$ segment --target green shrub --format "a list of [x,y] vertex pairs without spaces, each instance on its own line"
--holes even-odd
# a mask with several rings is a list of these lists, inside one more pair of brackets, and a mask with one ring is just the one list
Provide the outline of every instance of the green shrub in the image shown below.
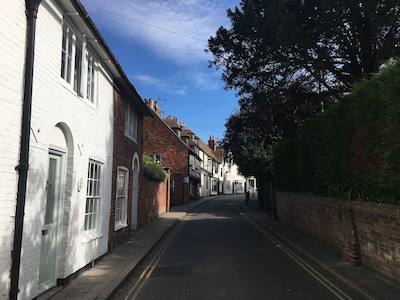
[[144,154],[142,156],[142,173],[153,180],[158,181],[163,181],[167,180],[168,176],[168,174],[159,163],[154,162],[148,155]]
[[392,203],[399,203],[400,197],[400,61],[393,61],[380,72],[369,77],[357,83],[350,94],[346,95],[324,112],[304,124],[295,140],[285,140],[275,147],[272,171],[277,188],[283,189],[356,200]]

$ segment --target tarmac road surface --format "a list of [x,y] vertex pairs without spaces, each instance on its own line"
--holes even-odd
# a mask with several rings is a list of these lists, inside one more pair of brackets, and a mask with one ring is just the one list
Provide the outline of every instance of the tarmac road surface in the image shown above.
[[253,221],[240,206],[243,197],[233,195],[215,198],[192,211],[171,230],[136,269],[132,275],[114,297],[114,299],[253,299],[362,299],[363,297],[303,256],[284,242]]

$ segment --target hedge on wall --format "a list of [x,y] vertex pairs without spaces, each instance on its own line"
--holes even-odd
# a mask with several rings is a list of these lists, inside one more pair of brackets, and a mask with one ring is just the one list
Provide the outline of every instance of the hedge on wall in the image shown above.
[[168,174],[159,163],[154,162],[148,155],[144,154],[142,156],[142,173],[151,179],[157,181],[164,181],[168,178]]
[[280,189],[351,199],[392,203],[400,203],[400,61],[392,61],[382,71],[369,77],[357,83],[351,93],[345,96],[337,103],[313,119],[305,123],[295,140],[286,140],[275,147],[272,171],[276,185]]

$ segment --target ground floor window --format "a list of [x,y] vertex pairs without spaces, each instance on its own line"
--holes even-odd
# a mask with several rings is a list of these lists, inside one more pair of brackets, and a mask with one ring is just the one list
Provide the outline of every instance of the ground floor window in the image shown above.
[[115,215],[115,228],[116,230],[127,225],[127,211],[128,189],[128,178],[129,174],[127,168],[119,167],[117,171],[117,181],[116,192]]
[[218,192],[218,181],[216,179],[212,179],[212,191],[214,192]]
[[89,160],[88,167],[87,183],[86,202],[85,210],[84,227],[84,231],[95,231],[97,228],[99,220],[99,212],[101,197],[101,189],[102,171],[101,173],[102,164],[93,160]]

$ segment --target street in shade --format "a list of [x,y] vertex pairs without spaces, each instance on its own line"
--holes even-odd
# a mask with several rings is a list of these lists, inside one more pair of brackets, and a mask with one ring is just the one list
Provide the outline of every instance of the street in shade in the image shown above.
[[304,257],[289,245],[255,222],[241,209],[241,205],[245,205],[242,194],[215,198],[192,211],[168,233],[145,259],[114,297],[114,299],[363,299],[358,294]]

